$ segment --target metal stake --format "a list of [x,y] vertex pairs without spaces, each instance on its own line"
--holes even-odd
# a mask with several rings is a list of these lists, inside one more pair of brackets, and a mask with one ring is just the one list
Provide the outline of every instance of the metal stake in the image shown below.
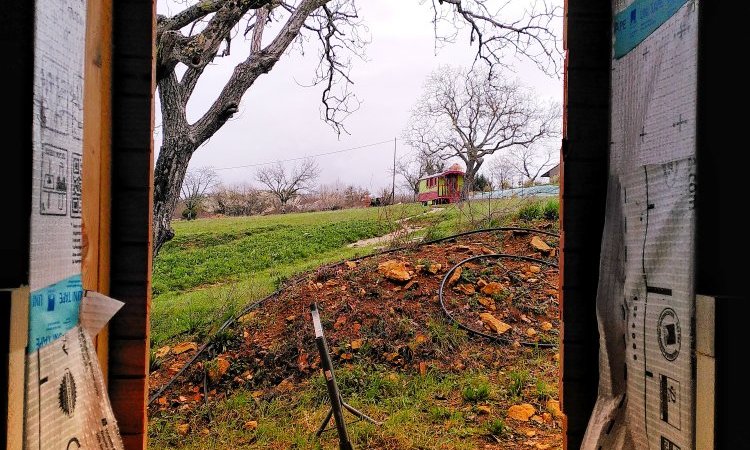
[[377,425],[381,425],[381,423],[371,418],[342,400],[335,378],[333,370],[333,365],[328,348],[327,342],[324,335],[317,304],[313,303],[310,306],[315,334],[315,340],[320,354],[323,373],[326,380],[326,385],[331,403],[331,407],[324,420],[317,432],[315,437],[319,437],[324,432],[332,416],[334,418],[339,438],[339,448],[342,450],[354,450],[349,438],[342,407],[357,417]]

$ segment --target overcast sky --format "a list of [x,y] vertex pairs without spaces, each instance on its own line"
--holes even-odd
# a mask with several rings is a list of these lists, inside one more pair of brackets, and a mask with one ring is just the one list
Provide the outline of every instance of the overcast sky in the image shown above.
[[[211,166],[218,169],[306,156],[387,141],[388,143],[350,152],[316,158],[322,170],[319,182],[325,184],[337,182],[361,186],[373,192],[391,183],[390,170],[393,158],[393,137],[399,137],[409,118],[410,109],[420,94],[422,85],[427,75],[438,66],[446,64],[468,66],[472,63],[476,48],[469,46],[468,36],[462,36],[456,44],[435,51],[430,5],[420,5],[420,0],[367,0],[358,2],[361,16],[369,28],[372,42],[367,46],[367,61],[355,59],[351,75],[355,83],[353,89],[362,103],[361,108],[346,120],[346,127],[350,134],[339,136],[320,119],[320,103],[321,87],[301,87],[310,82],[317,57],[317,49],[308,50],[304,56],[295,51],[283,57],[270,73],[261,77],[244,96],[238,113],[205,144],[195,152],[190,167]],[[189,120],[195,120],[206,110],[231,74],[235,64],[246,57],[247,52],[237,39],[232,43],[232,56],[220,59],[204,73],[188,106]],[[515,77],[534,89],[541,99],[562,102],[562,79],[548,77],[529,64],[509,59],[515,66]],[[239,168],[218,171],[224,183],[256,183],[254,179],[256,168]],[[396,152],[399,158],[413,151],[399,140]],[[157,151],[161,142],[159,109],[157,103],[157,125],[155,140]],[[167,14],[177,11],[160,0],[158,13]]]

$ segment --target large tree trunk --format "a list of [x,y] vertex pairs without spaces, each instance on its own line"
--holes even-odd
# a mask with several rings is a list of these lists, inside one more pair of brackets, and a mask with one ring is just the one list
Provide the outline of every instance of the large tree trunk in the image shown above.
[[163,245],[175,236],[171,226],[171,220],[180,197],[180,191],[192,153],[196,150],[197,146],[187,138],[186,134],[184,134],[164,139],[155,168],[154,179],[154,204],[153,227],[153,256],[155,257]]
[[464,176],[464,182],[461,194],[462,199],[465,200],[469,199],[472,191],[475,179],[479,166],[474,160],[466,160],[466,170]]

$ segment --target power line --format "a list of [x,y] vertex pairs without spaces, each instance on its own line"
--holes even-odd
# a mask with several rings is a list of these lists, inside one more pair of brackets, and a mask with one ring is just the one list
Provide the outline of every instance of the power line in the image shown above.
[[236,166],[219,168],[213,169],[217,171],[226,170],[256,167],[278,163],[289,162],[330,155],[343,153],[381,145],[392,142],[390,139],[383,141],[339,150],[315,154],[307,156],[271,161],[262,163],[258,163]]

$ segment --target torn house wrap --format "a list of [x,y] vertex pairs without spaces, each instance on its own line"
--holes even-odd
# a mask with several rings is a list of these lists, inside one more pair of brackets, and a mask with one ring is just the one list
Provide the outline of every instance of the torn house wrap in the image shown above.
[[612,67],[610,162],[605,224],[602,240],[597,307],[600,342],[600,381],[598,398],[582,445],[584,449],[645,449],[686,450],[694,447],[694,382],[691,359],[694,309],[694,207],[696,184],[696,119],[698,2],[681,0],[614,0],[614,41]]

